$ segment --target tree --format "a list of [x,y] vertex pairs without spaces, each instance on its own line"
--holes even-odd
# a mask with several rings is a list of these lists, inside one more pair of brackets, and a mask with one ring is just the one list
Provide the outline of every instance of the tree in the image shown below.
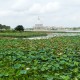
[[8,26],[0,24],[0,29],[2,29],[9,30],[10,28],[10,26]]
[[24,27],[21,25],[17,25],[19,26],[15,27],[15,30],[18,31],[24,31]]

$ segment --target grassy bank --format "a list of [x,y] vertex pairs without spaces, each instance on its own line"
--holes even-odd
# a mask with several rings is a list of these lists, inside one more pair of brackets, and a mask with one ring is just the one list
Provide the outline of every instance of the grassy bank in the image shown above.
[[17,32],[15,31],[13,32],[0,32],[0,37],[4,37],[17,38],[26,38],[30,37],[43,36],[47,36],[47,33],[45,32],[39,32],[35,31],[37,32],[31,31],[21,32]]
[[75,36],[73,37],[58,37],[51,39],[45,40],[30,40],[16,39],[18,40],[10,39],[0,39],[0,80],[80,80],[80,37]]

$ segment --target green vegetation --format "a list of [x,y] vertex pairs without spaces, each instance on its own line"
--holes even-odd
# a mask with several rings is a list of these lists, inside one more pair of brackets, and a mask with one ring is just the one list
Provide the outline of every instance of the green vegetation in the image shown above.
[[0,37],[4,37],[17,38],[26,38],[30,37],[43,36],[47,36],[47,33],[45,32],[39,32],[35,31],[37,32],[31,31],[27,31],[23,32],[17,31],[2,31],[4,32],[0,32]]
[[10,26],[8,26],[0,24],[0,31],[3,30],[9,30],[10,28]]
[[18,31],[24,31],[24,27],[21,25],[17,25],[19,26],[15,27],[15,30]]
[[20,39],[16,40],[12,39],[0,39],[0,80],[80,80],[80,38],[79,36],[73,37],[58,37],[51,39],[45,40],[26,40]]

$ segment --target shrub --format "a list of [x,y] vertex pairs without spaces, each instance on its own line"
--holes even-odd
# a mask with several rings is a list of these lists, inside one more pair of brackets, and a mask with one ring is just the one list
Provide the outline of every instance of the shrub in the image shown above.
[[17,25],[19,26],[15,27],[15,30],[18,31],[24,31],[24,27],[21,25]]

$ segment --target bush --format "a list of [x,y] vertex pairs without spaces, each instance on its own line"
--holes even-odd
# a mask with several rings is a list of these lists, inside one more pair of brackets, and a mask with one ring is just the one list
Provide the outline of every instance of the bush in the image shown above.
[[17,25],[19,26],[15,27],[15,30],[18,31],[24,31],[24,27],[21,25]]

